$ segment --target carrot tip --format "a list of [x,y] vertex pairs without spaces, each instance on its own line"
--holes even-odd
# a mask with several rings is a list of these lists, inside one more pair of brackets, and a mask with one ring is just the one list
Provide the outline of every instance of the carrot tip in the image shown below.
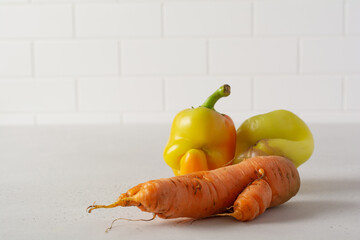
[[95,205],[96,201],[94,201],[94,203],[88,207],[86,208],[86,212],[91,213],[91,211],[94,209],[92,209]]
[[91,211],[97,208],[95,204],[94,206],[90,206],[87,208],[87,212],[89,213],[93,212]]

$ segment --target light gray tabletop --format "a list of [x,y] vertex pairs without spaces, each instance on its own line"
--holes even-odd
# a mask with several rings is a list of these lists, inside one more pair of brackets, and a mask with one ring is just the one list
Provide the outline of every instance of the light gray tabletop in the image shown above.
[[101,209],[89,214],[85,212],[86,207],[94,202],[107,204],[115,200],[120,193],[137,184],[152,179],[172,176],[172,172],[163,161],[162,152],[169,134],[169,126],[165,125],[132,126],[44,127],[0,127],[0,239],[89,239],[221,239],[266,239],[270,237],[281,239],[360,239],[360,125],[310,125],[315,138],[315,152],[309,161],[299,167],[302,185],[299,193],[288,202],[278,207],[270,209],[253,221],[244,223],[228,217],[211,218],[188,223],[179,223],[179,220],[165,220],[157,218],[149,222],[118,221],[109,233],[104,232],[114,218],[120,217],[131,218],[151,218],[151,214],[142,212],[135,207],[129,208]]

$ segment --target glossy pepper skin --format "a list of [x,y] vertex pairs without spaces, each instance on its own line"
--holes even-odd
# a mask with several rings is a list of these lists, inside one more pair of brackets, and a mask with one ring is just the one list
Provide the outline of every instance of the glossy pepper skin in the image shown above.
[[238,163],[246,158],[254,156],[271,155],[277,155],[285,157],[291,160],[297,168],[298,167],[307,160],[309,159],[313,152],[314,148],[314,140],[311,132],[307,125],[298,116],[291,112],[286,110],[277,110],[271,112],[254,116],[246,120],[237,130],[237,143],[234,163]]
[[217,100],[230,94],[230,85],[223,85],[206,100],[202,106],[196,108],[186,109],[177,114],[173,121],[168,142],[164,150],[164,160],[172,169],[175,175],[181,175],[197,171],[208,170],[218,168],[231,163],[235,153],[236,141],[236,129],[232,120],[229,116],[220,113],[214,110],[214,105]]

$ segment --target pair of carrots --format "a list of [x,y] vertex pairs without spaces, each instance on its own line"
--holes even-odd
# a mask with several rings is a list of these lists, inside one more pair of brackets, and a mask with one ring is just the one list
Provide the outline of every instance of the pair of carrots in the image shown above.
[[300,185],[300,178],[296,167],[291,161],[283,157],[277,156],[260,156],[247,159],[237,164],[208,171],[197,172],[185,175],[149,181],[138,185],[132,188],[125,193],[121,194],[117,201],[109,205],[93,205],[88,208],[89,213],[95,209],[102,208],[111,208],[119,206],[136,206],[143,211],[150,212],[163,219],[185,217],[196,219],[212,216],[231,216],[241,221],[246,221],[251,220],[264,212],[267,208],[279,205],[287,201],[298,192]]

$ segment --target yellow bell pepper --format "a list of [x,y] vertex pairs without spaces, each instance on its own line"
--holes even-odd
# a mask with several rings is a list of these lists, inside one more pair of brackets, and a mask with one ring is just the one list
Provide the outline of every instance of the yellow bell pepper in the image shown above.
[[196,108],[186,109],[177,114],[174,119],[172,125],[169,139],[164,151],[164,160],[172,169],[175,175],[181,175],[197,171],[215,169],[231,163],[235,153],[236,141],[236,129],[232,120],[229,116],[220,113],[214,110],[215,103],[221,98],[230,95],[230,85],[223,85],[208,98],[201,106]]
[[277,110],[264,114],[254,116],[246,120],[237,130],[237,143],[234,164],[238,163],[247,158],[255,156],[268,155],[277,155],[285,157],[292,161],[297,168],[303,163],[309,159],[313,152],[314,148],[314,140],[311,132],[307,125],[298,116],[291,112],[286,110]]

